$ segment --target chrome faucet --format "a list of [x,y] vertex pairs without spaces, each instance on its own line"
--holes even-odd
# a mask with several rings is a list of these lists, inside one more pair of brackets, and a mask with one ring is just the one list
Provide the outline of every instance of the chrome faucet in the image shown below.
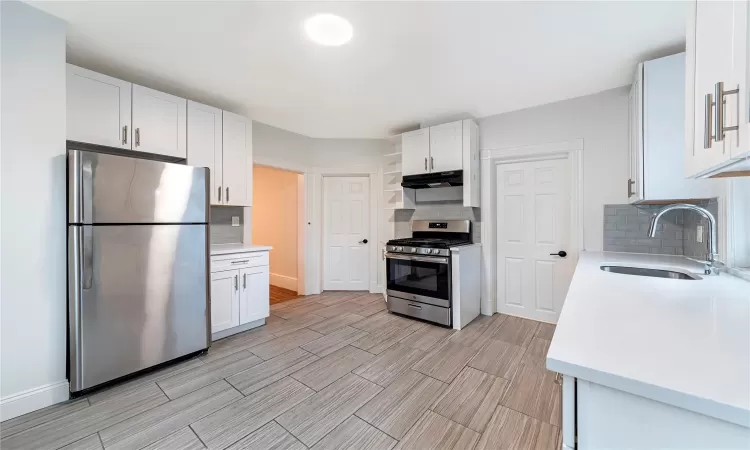
[[692,204],[673,204],[664,207],[652,215],[648,232],[649,237],[655,237],[656,233],[656,229],[659,219],[666,213],[673,210],[682,209],[691,210],[697,212],[708,220],[708,252],[706,261],[699,261],[705,263],[704,273],[707,275],[714,274],[718,274],[717,267],[718,262],[716,259],[718,255],[717,250],[717,229],[715,217],[706,209]]

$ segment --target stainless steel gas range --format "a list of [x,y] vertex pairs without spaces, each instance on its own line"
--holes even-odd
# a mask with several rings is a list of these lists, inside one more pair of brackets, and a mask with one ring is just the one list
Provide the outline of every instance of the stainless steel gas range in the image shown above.
[[471,244],[471,222],[467,220],[453,220],[449,221],[412,221],[412,238],[397,239],[388,241],[386,247],[387,305],[390,312],[409,316],[448,326],[452,326],[452,290],[451,247]]

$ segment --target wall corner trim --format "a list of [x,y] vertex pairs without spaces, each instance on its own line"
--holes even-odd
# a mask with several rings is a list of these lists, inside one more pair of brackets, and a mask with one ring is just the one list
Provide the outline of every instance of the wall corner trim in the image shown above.
[[0,399],[0,421],[4,421],[16,417],[68,400],[70,395],[69,388],[69,382],[65,380],[24,391]]

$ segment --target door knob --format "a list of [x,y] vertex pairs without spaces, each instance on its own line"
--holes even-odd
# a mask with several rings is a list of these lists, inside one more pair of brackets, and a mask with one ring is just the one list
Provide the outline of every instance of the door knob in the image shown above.
[[556,253],[550,253],[551,257],[552,256],[567,257],[567,252],[563,250],[562,250]]
[[361,244],[366,244],[368,243],[368,239],[364,238],[366,239],[364,239],[361,241],[358,242]]

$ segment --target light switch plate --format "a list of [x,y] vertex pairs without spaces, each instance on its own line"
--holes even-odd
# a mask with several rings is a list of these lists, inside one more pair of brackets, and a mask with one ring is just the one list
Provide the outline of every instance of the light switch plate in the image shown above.
[[240,217],[238,216],[232,216],[232,226],[235,227],[239,227],[240,225]]
[[696,238],[698,243],[702,243],[703,241],[703,231],[704,227],[702,225],[698,225],[697,227],[696,234]]

